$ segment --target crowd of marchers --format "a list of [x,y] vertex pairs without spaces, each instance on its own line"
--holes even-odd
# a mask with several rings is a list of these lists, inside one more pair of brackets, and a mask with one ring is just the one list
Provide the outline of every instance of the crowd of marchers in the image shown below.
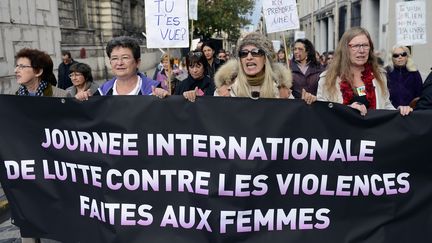
[[256,32],[250,33],[239,40],[234,55],[222,49],[216,50],[211,42],[200,42],[196,49],[180,59],[163,54],[153,77],[149,77],[138,70],[141,62],[141,50],[139,40],[126,36],[115,37],[107,43],[106,51],[114,78],[98,86],[93,80],[91,67],[84,63],[74,62],[69,51],[63,52],[63,61],[58,68],[58,83],[53,71],[53,62],[47,53],[36,49],[24,48],[16,54],[15,76],[20,88],[11,93],[16,95],[66,97],[74,97],[80,100],[86,100],[93,96],[108,95],[153,95],[163,98],[172,95],[182,95],[188,100],[194,102],[199,96],[224,96],[237,97],[303,99],[307,104],[311,104],[317,100],[341,103],[358,110],[361,115],[366,115],[369,109],[399,109],[402,115],[406,115],[415,109],[426,109],[432,107],[432,94],[429,88],[432,77],[428,77],[424,83],[419,72],[416,68],[408,47],[401,45],[394,46],[390,52],[392,59],[391,65],[383,67],[382,59],[376,54],[372,40],[367,30],[356,26],[346,31],[341,38],[335,51],[326,52],[321,55],[316,51],[312,42],[307,39],[296,39],[289,52],[282,48],[275,52],[272,42],[263,35]]
[[[16,53],[15,75],[19,88],[10,94],[22,96],[73,97],[84,102],[94,96],[139,95],[152,95],[163,98],[173,95],[181,95],[192,103],[202,96],[247,97],[254,99],[269,98],[292,99],[301,99],[310,105],[317,101],[324,101],[344,104],[358,111],[360,115],[365,116],[369,110],[380,109],[398,109],[401,115],[408,115],[415,109],[432,109],[432,74],[424,82],[414,64],[408,47],[400,45],[394,46],[390,51],[392,63],[384,68],[376,53],[370,35],[365,28],[355,27],[346,31],[341,38],[336,50],[319,55],[309,39],[295,39],[288,56],[286,50],[281,49],[275,52],[272,42],[260,33],[249,33],[238,41],[234,54],[221,50],[216,50],[211,42],[200,43],[196,50],[191,51],[182,59],[175,59],[165,54],[161,58],[160,66],[151,78],[140,72],[141,50],[139,40],[126,36],[115,37],[107,43],[106,50],[113,77],[100,86],[93,82],[92,71],[89,65],[73,61],[69,52],[63,52],[63,61],[58,68],[58,81],[53,72],[53,61],[46,52],[36,49],[24,48]],[[26,238],[22,242],[35,242],[40,240]],[[42,238],[41,242],[51,242]]]

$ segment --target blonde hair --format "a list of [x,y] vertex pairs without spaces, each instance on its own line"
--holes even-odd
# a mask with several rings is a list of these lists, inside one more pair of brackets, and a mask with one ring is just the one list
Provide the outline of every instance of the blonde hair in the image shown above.
[[354,38],[360,35],[365,35],[369,42],[370,48],[367,63],[371,65],[373,74],[377,83],[380,87],[382,91],[382,95],[384,96],[388,95],[388,89],[387,91],[386,81],[381,72],[377,60],[377,58],[374,53],[374,46],[372,41],[370,35],[366,29],[359,27],[353,27],[345,32],[341,38],[335,52],[333,61],[330,65],[326,74],[326,80],[324,85],[324,89],[329,95],[332,101],[337,101],[337,89],[339,88],[337,85],[337,78],[339,77],[344,80],[353,80],[353,74],[351,71],[351,64],[350,57],[349,42]]
[[399,48],[403,50],[403,51],[407,53],[407,61],[406,65],[405,65],[408,71],[413,72],[417,71],[417,69],[412,58],[410,50],[408,47],[401,45],[394,45],[391,52],[391,57],[390,57],[392,60],[389,65],[391,72],[394,68],[394,62],[392,56],[395,52],[395,50]]
[[[263,83],[261,87],[260,96],[262,98],[276,98],[275,86],[275,82],[273,79],[273,71],[271,63],[267,55],[265,55],[265,64],[263,68],[264,70],[264,79]],[[236,81],[236,88],[235,92],[237,97],[251,97],[251,86],[248,82],[247,77],[243,69],[241,61],[238,61],[238,68],[239,72]]]

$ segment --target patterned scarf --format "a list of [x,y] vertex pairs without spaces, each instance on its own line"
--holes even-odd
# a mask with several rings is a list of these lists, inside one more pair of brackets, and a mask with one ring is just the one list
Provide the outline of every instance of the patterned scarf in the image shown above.
[[[43,91],[48,87],[48,83],[46,81],[42,80],[39,85],[36,91],[35,97],[36,96],[43,96]],[[21,85],[19,88],[18,92],[18,96],[29,96],[29,93],[27,89],[24,85]]]

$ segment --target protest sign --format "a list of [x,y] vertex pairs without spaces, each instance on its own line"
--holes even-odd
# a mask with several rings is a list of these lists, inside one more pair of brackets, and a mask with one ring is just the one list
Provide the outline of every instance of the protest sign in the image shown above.
[[189,0],[189,19],[196,20],[198,20],[198,0]]
[[400,2],[396,3],[396,33],[397,43],[403,45],[410,45],[423,44],[427,43],[426,12],[426,6],[424,1],[408,1],[404,2]]
[[189,34],[187,4],[187,0],[145,0],[146,30],[147,48],[174,48],[189,47]]
[[300,27],[298,14],[297,9],[296,0],[264,0],[263,3],[263,11],[265,19],[267,33],[271,33],[294,29],[299,29]]

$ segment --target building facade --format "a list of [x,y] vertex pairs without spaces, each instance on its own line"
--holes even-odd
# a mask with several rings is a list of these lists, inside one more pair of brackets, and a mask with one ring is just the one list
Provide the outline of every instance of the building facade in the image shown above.
[[[387,65],[391,61],[390,52],[392,47],[397,44],[396,29],[397,18],[396,17],[396,4],[404,0],[398,0],[394,1],[388,0],[297,0],[300,20],[300,30],[305,31],[306,37],[312,41],[319,52],[331,51],[335,50],[338,42],[345,30],[355,26],[361,26],[367,29],[370,33],[376,50]],[[422,74],[423,80],[429,74],[432,64],[428,55],[432,47],[432,33],[430,26],[432,26],[432,18],[428,14],[432,12],[432,2],[428,1],[424,1],[426,6],[426,23],[427,43],[425,44],[411,46],[414,61]]]
[[142,33],[145,29],[145,16],[144,1],[131,0],[8,0],[0,0],[0,93],[7,93],[10,89],[15,89],[17,85],[14,79],[14,67],[15,63],[14,56],[17,51],[25,47],[37,48],[47,52],[53,60],[55,70],[61,62],[61,50],[70,51],[74,60],[91,65],[93,75],[96,80],[104,80],[111,77],[108,59],[105,53],[106,43],[113,37],[124,35],[132,36],[139,39],[142,45],[142,60],[140,70],[148,70],[158,64],[161,53],[158,49],[145,49],[145,39]]

